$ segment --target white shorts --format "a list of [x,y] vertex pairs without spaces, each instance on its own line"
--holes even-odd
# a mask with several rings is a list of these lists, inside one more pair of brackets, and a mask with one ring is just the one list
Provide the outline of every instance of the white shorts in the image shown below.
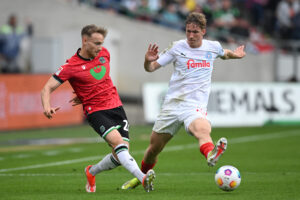
[[207,119],[207,115],[206,108],[202,108],[191,106],[181,106],[174,109],[165,109],[163,108],[157,118],[153,127],[153,131],[157,132],[158,133],[167,133],[172,135],[173,137],[177,132],[183,123],[184,124],[185,130],[189,133],[191,134],[188,129],[190,124],[196,119],[201,118]]

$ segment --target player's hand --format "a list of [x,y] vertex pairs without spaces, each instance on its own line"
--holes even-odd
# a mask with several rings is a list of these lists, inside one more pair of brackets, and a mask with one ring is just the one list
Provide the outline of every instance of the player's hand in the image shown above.
[[51,108],[47,109],[44,111],[44,115],[49,119],[51,119],[53,116],[53,114],[56,114],[56,110],[57,112],[60,108],[61,107],[57,107],[55,108]]
[[243,58],[246,54],[244,50],[244,47],[246,46],[242,45],[238,47],[233,51],[233,52],[237,58]]
[[158,55],[158,45],[154,44],[152,44],[154,45],[150,44],[147,51],[145,55],[145,59],[146,61],[151,62],[157,60],[159,56]]
[[[78,97],[76,96],[70,100],[69,103],[72,103],[72,106],[76,106],[82,104],[82,103]],[[75,93],[74,91],[73,93]]]

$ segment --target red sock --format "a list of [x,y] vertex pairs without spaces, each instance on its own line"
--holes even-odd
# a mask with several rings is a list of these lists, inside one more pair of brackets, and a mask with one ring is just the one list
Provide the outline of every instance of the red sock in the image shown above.
[[143,173],[147,173],[148,171],[148,170],[152,169],[155,165],[157,163],[149,164],[145,163],[143,159],[141,165],[141,170]]
[[200,151],[205,157],[206,159],[208,154],[208,153],[213,150],[214,146],[214,144],[210,142],[208,142],[206,143],[201,145],[200,147]]

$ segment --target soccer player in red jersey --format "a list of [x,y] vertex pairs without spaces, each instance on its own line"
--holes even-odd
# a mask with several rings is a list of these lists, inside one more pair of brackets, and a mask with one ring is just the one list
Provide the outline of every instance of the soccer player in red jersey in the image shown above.
[[140,170],[135,160],[129,153],[129,127],[126,115],[116,89],[109,75],[110,69],[110,55],[107,49],[102,46],[107,33],[106,29],[102,27],[98,27],[94,25],[87,25],[81,30],[82,42],[82,47],[63,65],[59,69],[56,73],[52,75],[41,91],[41,95],[44,114],[47,118],[51,119],[55,113],[59,110],[59,107],[53,108],[50,102],[50,94],[64,82],[68,80],[75,92],[76,97],[72,99],[73,105],[77,105],[82,103],[84,112],[89,123],[94,129],[112,148],[112,153],[108,154],[98,163],[94,165],[90,165],[85,168],[85,172],[87,179],[86,192],[96,192],[95,175],[106,170],[110,170],[122,165],[142,183],[147,192],[152,190],[155,174],[153,170],[149,171],[145,174]]

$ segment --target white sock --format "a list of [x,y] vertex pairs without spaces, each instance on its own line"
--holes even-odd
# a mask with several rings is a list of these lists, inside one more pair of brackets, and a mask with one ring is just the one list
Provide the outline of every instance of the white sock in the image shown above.
[[133,175],[137,178],[138,178],[141,183],[145,175],[140,169],[134,158],[129,154],[127,145],[123,144],[120,144],[114,149],[116,153],[121,164]]
[[121,165],[120,164],[114,157],[112,153],[111,153],[107,155],[100,161],[100,162],[94,165],[90,168],[89,172],[94,176],[99,173],[103,171],[110,170],[115,168]]

